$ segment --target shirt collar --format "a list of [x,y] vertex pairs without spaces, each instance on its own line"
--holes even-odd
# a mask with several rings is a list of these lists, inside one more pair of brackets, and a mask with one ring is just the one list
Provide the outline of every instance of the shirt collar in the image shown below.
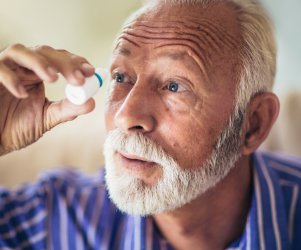
[[290,246],[286,216],[283,197],[278,178],[273,169],[268,166],[268,162],[264,158],[262,152],[257,152],[252,155],[253,163],[253,194],[251,206],[244,232],[241,238],[232,244],[227,250],[242,249],[256,249],[267,250],[271,249],[284,250],[289,250]]

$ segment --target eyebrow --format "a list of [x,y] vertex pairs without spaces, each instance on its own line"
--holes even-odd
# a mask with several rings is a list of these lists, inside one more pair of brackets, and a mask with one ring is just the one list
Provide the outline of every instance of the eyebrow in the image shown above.
[[[174,60],[178,60],[183,57],[185,56],[186,52],[162,52],[157,55],[160,57],[169,57],[169,58]],[[125,48],[121,48],[119,49],[118,49],[117,53],[123,55],[127,57],[131,55],[131,51],[129,49]]]
[[184,52],[168,52],[164,51],[166,52],[162,52],[157,55],[160,57],[167,57],[173,60],[178,60],[184,57],[187,53],[183,51]]
[[120,48],[122,49],[118,49],[117,53],[125,56],[130,56],[131,55],[131,51],[129,49],[125,48]]

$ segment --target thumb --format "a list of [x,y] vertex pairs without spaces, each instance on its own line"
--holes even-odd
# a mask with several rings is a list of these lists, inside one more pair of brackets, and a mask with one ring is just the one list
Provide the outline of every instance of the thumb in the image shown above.
[[72,104],[67,98],[65,98],[61,100],[56,102],[49,102],[49,105],[44,105],[49,107],[45,110],[44,121],[44,134],[47,130],[48,131],[57,125],[64,122],[73,120],[78,117],[77,116],[89,113],[94,110],[95,106],[95,102],[93,98],[90,98],[87,102],[80,106]]

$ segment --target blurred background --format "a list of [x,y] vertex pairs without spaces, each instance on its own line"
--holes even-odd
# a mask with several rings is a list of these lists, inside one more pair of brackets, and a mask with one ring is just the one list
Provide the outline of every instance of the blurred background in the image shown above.
[[[114,40],[126,18],[141,6],[141,0],[54,0],[50,1],[42,0],[0,0],[0,50],[13,43],[21,43],[27,46],[48,45],[57,49],[64,49],[84,57],[96,67],[108,68],[111,51]],[[104,97],[107,81],[104,87],[95,95],[96,107],[92,113],[79,117],[74,121],[57,126],[52,131],[45,134],[38,142],[24,149],[9,154],[0,158],[0,184],[13,187],[22,182],[35,180],[37,173],[42,169],[62,165],[75,165],[90,173],[94,172],[103,162],[102,146],[105,139],[104,114]],[[280,98],[282,106],[279,119],[264,146],[276,150],[301,155],[301,119],[300,115],[301,101],[301,17],[299,13],[301,9],[301,0],[261,0],[274,20],[278,45],[278,69],[274,91]],[[64,97],[65,80],[61,78],[56,84],[46,84],[46,95],[51,100],[57,100]]]

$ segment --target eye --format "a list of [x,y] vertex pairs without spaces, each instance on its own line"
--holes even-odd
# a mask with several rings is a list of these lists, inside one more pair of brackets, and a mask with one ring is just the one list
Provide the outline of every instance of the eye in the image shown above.
[[122,74],[117,74],[115,77],[115,81],[118,82],[130,82],[130,80]]
[[173,92],[182,92],[187,90],[186,88],[179,84],[174,82],[172,82],[167,86],[168,90],[169,90]]

